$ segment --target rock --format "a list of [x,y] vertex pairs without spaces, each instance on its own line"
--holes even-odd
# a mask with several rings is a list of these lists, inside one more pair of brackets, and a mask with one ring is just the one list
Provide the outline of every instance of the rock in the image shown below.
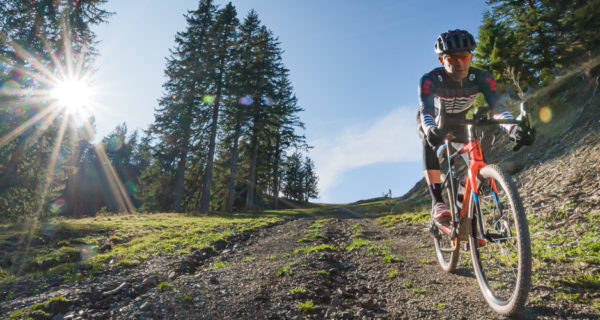
[[369,298],[368,299],[364,298],[366,299],[361,299],[360,302],[363,307],[369,310],[377,310],[378,308],[376,300]]
[[116,288],[112,290],[108,291],[102,293],[102,296],[106,296],[113,295],[119,292],[128,286],[127,282],[124,282]]
[[331,300],[331,305],[334,307],[339,307],[337,306],[341,305],[341,300],[338,298],[336,297]]
[[171,280],[176,278],[177,274],[175,271],[172,271],[168,276],[169,280],[170,278]]
[[52,318],[52,320],[62,320],[64,319],[64,315],[61,313],[59,313],[55,315]]
[[159,280],[158,276],[154,275],[148,277],[142,281],[142,286],[147,289],[149,289],[157,286],[159,282]]
[[150,309],[151,305],[147,300],[146,302],[145,302],[141,305],[139,309],[142,311],[146,311]]
[[71,311],[64,315],[63,320],[70,320],[75,318],[75,313]]
[[209,282],[212,284],[219,284],[219,282],[217,278],[218,277],[212,276],[209,278]]
[[213,246],[215,250],[220,250],[224,249],[227,245],[227,242],[224,240],[220,240],[213,242],[212,245]]
[[226,249],[222,251],[222,254],[228,254],[232,251],[230,249]]

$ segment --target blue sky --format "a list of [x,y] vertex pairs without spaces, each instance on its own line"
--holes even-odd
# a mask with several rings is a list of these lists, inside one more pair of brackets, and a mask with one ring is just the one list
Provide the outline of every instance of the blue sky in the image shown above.
[[[306,110],[300,115],[306,126],[305,134],[311,146],[310,155],[315,161],[320,179],[320,202],[348,202],[380,196],[390,188],[395,196],[402,195],[422,177],[420,142],[415,130],[418,79],[425,73],[439,65],[432,46],[438,34],[449,29],[466,29],[476,35],[486,6],[484,1],[407,1],[280,0],[232,1],[242,22],[249,9],[255,9],[263,23],[277,35],[285,52],[283,56],[285,65],[291,70],[290,77],[301,107]],[[96,126],[100,138],[112,131],[116,125],[126,122],[130,130],[147,128],[154,118],[154,111],[165,81],[163,70],[176,32],[185,30],[186,24],[183,14],[197,7],[197,1],[135,0],[121,1],[111,0],[105,8],[116,13],[108,23],[95,28],[99,41],[95,83],[100,89],[96,99],[102,107],[96,114]],[[215,1],[222,6],[229,1]]]

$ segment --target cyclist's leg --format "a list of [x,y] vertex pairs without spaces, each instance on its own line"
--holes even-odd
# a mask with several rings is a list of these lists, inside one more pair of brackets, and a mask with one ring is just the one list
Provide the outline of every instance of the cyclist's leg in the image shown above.
[[444,201],[442,195],[441,175],[440,166],[436,151],[437,147],[433,148],[428,144],[418,116],[417,117],[417,127],[420,138],[421,137],[423,148],[423,153],[424,175],[428,185],[428,189],[432,200],[432,208],[434,219],[438,220],[445,223],[451,219],[451,214],[447,209]]

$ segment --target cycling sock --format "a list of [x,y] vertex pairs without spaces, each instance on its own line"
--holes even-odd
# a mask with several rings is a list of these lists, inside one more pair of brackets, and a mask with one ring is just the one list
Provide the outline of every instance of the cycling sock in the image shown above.
[[442,188],[440,183],[434,183],[429,185],[429,190],[433,201],[434,200],[436,202],[444,202],[442,196]]

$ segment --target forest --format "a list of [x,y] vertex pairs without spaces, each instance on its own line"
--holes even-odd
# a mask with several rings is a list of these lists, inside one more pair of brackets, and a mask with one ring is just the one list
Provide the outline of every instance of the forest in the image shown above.
[[29,2],[9,1],[0,5],[2,31],[0,41],[1,58],[0,81],[2,89],[0,123],[0,175],[0,204],[3,220],[19,220],[29,217],[44,219],[56,215],[73,217],[92,216],[99,212],[197,212],[247,210],[287,207],[297,202],[306,202],[317,197],[317,178],[313,161],[307,155],[308,147],[303,134],[304,125],[299,116],[301,110],[282,58],[282,50],[275,34],[262,24],[256,12],[251,10],[241,22],[232,3],[219,7],[210,0],[200,0],[197,9],[186,13],[187,28],[175,34],[175,47],[171,49],[164,70],[167,79],[155,110],[155,120],[146,130],[129,132],[125,122],[99,141],[95,141],[94,117],[80,124],[53,103],[48,93],[55,81],[51,74],[77,66],[81,75],[96,59],[94,25],[108,22],[112,13],[101,8],[106,1],[55,2],[42,0]]
[[[246,211],[292,207],[318,197],[318,178],[303,131],[302,112],[282,56],[283,51],[276,35],[261,22],[257,12],[251,11],[241,19],[232,3],[220,7],[211,0],[200,0],[196,9],[185,13],[186,28],[174,35],[176,45],[171,49],[164,68],[166,79],[161,96],[155,108],[154,121],[146,130],[130,132],[126,123],[116,126],[113,132],[100,139],[95,138],[94,117],[78,124],[69,113],[55,105],[48,93],[64,70],[76,69],[84,77],[97,57],[94,26],[109,22],[113,13],[102,8],[108,0],[57,1],[43,0],[28,1],[8,0],[0,4],[0,220],[17,221],[32,217],[43,219],[59,215],[71,217],[92,216],[100,212],[187,212],[192,213]],[[598,78],[597,56],[600,45],[600,1],[522,1],[488,0],[489,9],[482,17],[474,65],[490,71],[503,83],[507,94],[521,98],[572,72],[583,70],[591,82]]]

